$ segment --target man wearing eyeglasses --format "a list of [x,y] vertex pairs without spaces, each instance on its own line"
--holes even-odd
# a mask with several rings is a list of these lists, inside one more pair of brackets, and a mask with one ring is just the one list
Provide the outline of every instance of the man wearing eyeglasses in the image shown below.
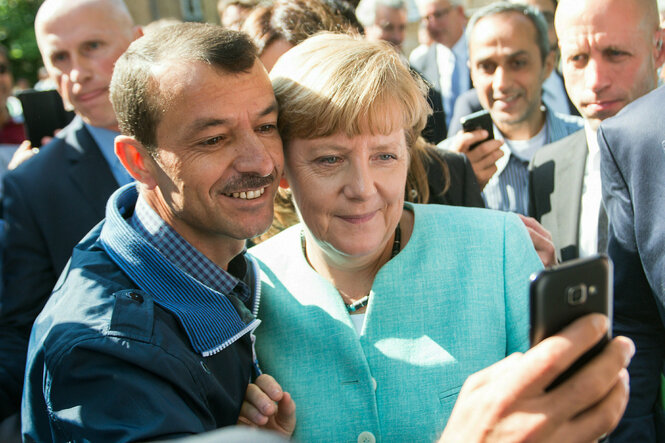
[[365,30],[365,35],[368,40],[375,41],[381,40],[388,41],[400,51],[402,50],[402,44],[406,36],[407,18],[407,9],[404,0],[361,0],[356,9],[356,16],[363,26]]
[[471,83],[467,64],[468,56],[467,44],[464,35],[464,31],[468,20],[461,0],[418,0],[417,5],[428,34],[434,42],[427,51],[410,58],[411,66],[418,71],[430,82],[433,87],[441,93],[445,115],[446,125],[449,125],[456,99],[463,92],[471,88]]

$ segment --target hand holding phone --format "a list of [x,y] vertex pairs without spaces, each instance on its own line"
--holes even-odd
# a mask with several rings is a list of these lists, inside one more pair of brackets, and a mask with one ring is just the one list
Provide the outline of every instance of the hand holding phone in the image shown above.
[[53,137],[55,130],[64,128],[74,117],[74,113],[66,111],[61,98],[58,92],[54,90],[40,91],[32,90],[23,91],[17,95],[23,108],[24,122],[26,133],[33,147],[40,147],[43,137]]
[[[602,255],[569,261],[543,270],[531,277],[530,292],[530,301],[531,323],[530,336],[531,346],[556,333],[576,319],[590,313],[601,313],[612,319],[613,294],[612,277],[612,264],[608,257]],[[601,351],[611,337],[611,326],[604,338],[559,376],[547,389],[554,388]]]
[[471,132],[479,129],[483,129],[487,131],[488,135],[485,139],[475,143],[470,146],[468,151],[472,150],[480,144],[486,141],[494,138],[493,131],[493,123],[489,111],[485,110],[481,110],[465,116],[460,119],[461,124],[464,132]]

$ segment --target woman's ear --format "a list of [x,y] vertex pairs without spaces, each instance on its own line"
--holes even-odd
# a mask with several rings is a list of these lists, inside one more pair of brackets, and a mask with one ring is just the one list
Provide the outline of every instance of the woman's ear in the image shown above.
[[289,188],[289,185],[287,180],[285,176],[283,175],[280,180],[279,185],[280,188],[287,189]]
[[132,177],[145,185],[150,189],[156,187],[157,183],[152,172],[151,165],[154,161],[149,151],[138,141],[133,137],[122,135],[115,137],[115,152],[121,163]]

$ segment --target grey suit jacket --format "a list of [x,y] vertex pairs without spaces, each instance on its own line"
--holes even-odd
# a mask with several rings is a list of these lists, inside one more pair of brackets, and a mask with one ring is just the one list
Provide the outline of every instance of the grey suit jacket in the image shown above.
[[588,151],[585,131],[582,129],[566,137],[543,147],[536,152],[529,167],[529,215],[537,219],[551,234],[561,260],[567,260],[579,257],[579,232],[581,208],[581,201],[584,173]]
[[421,56],[416,58],[410,59],[410,63],[411,67],[417,70],[432,86],[436,90],[440,92],[441,88],[440,83],[440,77],[438,68],[436,44],[431,44],[426,52]]

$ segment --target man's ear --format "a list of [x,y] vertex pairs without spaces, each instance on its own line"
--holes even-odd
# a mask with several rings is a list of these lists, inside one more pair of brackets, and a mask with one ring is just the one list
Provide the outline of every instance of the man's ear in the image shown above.
[[659,28],[656,32],[654,37],[655,39],[654,58],[655,60],[656,68],[662,66],[665,61],[665,29]]
[[148,189],[152,189],[156,187],[157,183],[153,176],[152,171],[150,167],[154,161],[149,152],[142,144],[132,137],[123,135],[120,135],[115,138],[115,152],[121,163],[132,177],[136,180],[146,185]]
[[556,63],[557,54],[555,50],[550,50],[546,56],[544,62],[543,73],[543,77],[542,82],[544,82],[552,73]]
[[133,40],[135,40],[143,36],[144,34],[143,30],[141,26],[135,26],[132,31],[133,35]]

